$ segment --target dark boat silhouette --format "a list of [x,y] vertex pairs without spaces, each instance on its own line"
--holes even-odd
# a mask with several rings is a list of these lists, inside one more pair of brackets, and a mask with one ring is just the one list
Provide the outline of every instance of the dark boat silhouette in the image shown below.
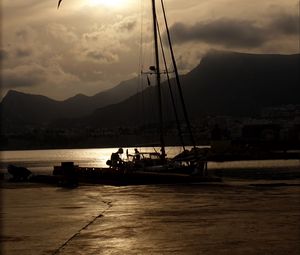
[[[155,60],[155,65],[149,66],[150,73],[156,77],[156,84],[158,99],[158,108],[160,136],[160,152],[139,152],[138,155],[127,153],[127,160],[120,160],[118,153],[113,153],[111,158],[107,162],[108,168],[88,168],[76,166],[73,162],[64,162],[59,166],[54,167],[53,175],[59,177],[62,183],[76,183],[79,179],[79,182],[107,183],[122,184],[170,183],[181,182],[215,181],[220,179],[207,176],[207,151],[196,147],[182,92],[181,86],[170,35],[165,11],[164,2],[160,0],[168,42],[168,47],[170,51],[175,78],[185,122],[189,135],[192,146],[192,150],[187,150],[183,137],[181,123],[180,124],[172,90],[170,83],[169,73],[163,46],[161,34],[158,23],[155,0],[151,0],[152,6],[153,34],[154,38]],[[161,84],[161,74],[166,73],[168,79],[170,92],[179,135],[183,150],[183,152],[173,158],[167,158],[165,150],[163,115]],[[166,71],[162,72],[160,67],[159,54],[160,49],[164,63],[164,67]],[[59,8],[61,0],[57,3]],[[72,172],[74,177],[70,178]]]
[[31,171],[24,167],[21,167],[13,165],[8,165],[7,167],[8,173],[13,177],[10,180],[10,181],[21,182],[27,181],[29,176],[32,174]]

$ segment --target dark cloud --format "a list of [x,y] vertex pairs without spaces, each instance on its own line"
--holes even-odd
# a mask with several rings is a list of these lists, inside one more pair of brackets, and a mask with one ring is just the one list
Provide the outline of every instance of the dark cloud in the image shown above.
[[45,70],[38,66],[21,66],[14,69],[4,69],[3,71],[2,80],[2,84],[3,88],[9,89],[12,88],[29,87],[33,87],[38,85],[45,81]]
[[299,17],[285,14],[275,16],[268,25],[262,26],[258,26],[254,21],[246,20],[237,20],[225,18],[212,21],[208,23],[201,23],[199,22],[191,26],[185,25],[182,23],[176,23],[171,27],[171,31],[174,42],[178,44],[193,41],[197,41],[214,44],[222,45],[228,48],[238,47],[243,48],[256,48],[264,45],[268,41],[274,39],[274,35],[280,36],[281,35],[299,35]]
[[104,59],[105,59],[105,56],[102,52],[98,51],[90,51],[86,53],[86,55],[87,57],[95,60]]
[[118,29],[121,31],[125,31],[129,32],[133,30],[134,30],[134,29],[136,26],[137,22],[134,20],[126,20],[126,21],[120,24],[119,25]]
[[191,26],[184,25],[183,23],[176,23],[172,26],[171,31],[172,37],[175,43],[182,43],[190,41],[200,41],[208,43],[219,44],[223,45],[227,47],[258,47],[264,44],[267,39],[263,29],[257,26],[251,21],[242,21],[224,18],[207,23],[196,23],[195,25]]
[[86,57],[90,59],[98,62],[111,63],[117,61],[118,58],[119,57],[111,52],[107,51],[101,51],[95,50],[93,51],[89,51],[86,53]]
[[86,41],[97,41],[98,39],[98,38],[97,34],[84,34],[83,36]]
[[298,16],[292,15],[282,14],[277,17],[274,18],[271,23],[270,26],[273,30],[286,35],[299,35],[299,31],[300,21]]
[[16,36],[20,39],[26,40],[28,36],[28,31],[25,29],[21,29],[16,32]]
[[0,49],[0,61],[5,60],[9,57],[9,55],[8,51],[7,51],[4,49]]
[[10,89],[14,88],[27,87],[32,87],[37,86],[41,79],[38,79],[38,80],[34,77],[29,77],[11,76],[6,76],[4,80],[3,78],[2,84],[3,88]]
[[31,49],[21,48],[17,48],[15,54],[17,58],[20,58],[27,57],[31,56],[33,52],[32,51]]

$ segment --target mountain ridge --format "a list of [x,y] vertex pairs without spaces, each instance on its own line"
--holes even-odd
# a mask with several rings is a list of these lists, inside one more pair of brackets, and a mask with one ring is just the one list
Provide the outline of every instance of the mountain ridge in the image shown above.
[[[136,85],[138,81],[137,77],[129,80],[120,82],[118,85],[113,88],[98,93],[92,96],[87,96],[83,94],[78,94],[72,97],[59,101],[42,95],[30,94],[13,90],[9,90],[5,97],[2,100],[0,104],[0,108],[2,115],[2,121],[6,124],[3,126],[26,125],[35,125],[37,126],[50,123],[56,119],[65,118],[83,117],[84,116],[92,113],[96,109],[104,106],[110,103],[118,103],[136,92]],[[124,88],[126,88],[126,92],[124,94]]]
[[[182,86],[183,92],[190,117],[194,119],[200,118],[206,115],[224,115],[240,117],[245,116],[258,116],[264,107],[268,107],[289,104],[300,104],[299,72],[299,54],[284,55],[276,54],[264,55],[266,54],[250,54],[225,52],[213,52],[207,55],[202,60],[192,71],[185,75],[181,76]],[[95,110],[93,114],[82,119],[77,119],[76,123],[85,123],[85,125],[101,127],[106,126],[121,126],[134,123],[137,118],[141,113],[133,115],[133,108],[136,112],[136,102],[141,101],[137,94],[116,105],[112,105]],[[151,96],[156,88],[152,87],[144,91],[145,105],[151,105]],[[144,107],[143,111],[145,116],[151,116],[156,113]],[[168,88],[167,83],[162,83],[162,93],[166,95]],[[169,109],[171,106],[170,98],[164,104],[164,109]],[[169,114],[164,114],[167,121],[173,121],[174,117]],[[122,109],[122,115],[118,114]],[[118,116],[115,118],[110,116]]]
[[[215,115],[250,116],[257,115],[263,107],[287,104],[300,104],[299,93],[299,54],[284,55],[280,54],[256,54],[212,51],[203,57],[200,63],[192,70],[181,77],[183,91],[191,118],[198,118],[205,115]],[[155,92],[155,86],[147,87],[142,94],[137,92],[138,78],[122,82],[112,89],[98,93],[91,97],[80,94],[62,101],[56,101],[40,95],[31,95],[30,99],[23,99],[19,102],[13,102],[3,107],[3,103],[16,93],[9,92],[9,97],[1,101],[2,116],[5,123],[9,125],[20,125],[29,124],[38,126],[51,123],[52,126],[65,126],[84,125],[103,127],[122,126],[136,123],[137,116],[153,116],[157,106],[152,96]],[[167,93],[167,85],[165,81],[162,85],[163,95]],[[170,109],[170,99],[166,99],[164,105],[166,109]],[[48,101],[46,105],[42,106],[38,105],[39,100]],[[165,112],[169,120],[173,120],[172,113]],[[145,104],[141,108],[137,107],[143,99]],[[21,93],[22,97],[26,97],[26,93]],[[35,104],[28,101],[34,100]]]

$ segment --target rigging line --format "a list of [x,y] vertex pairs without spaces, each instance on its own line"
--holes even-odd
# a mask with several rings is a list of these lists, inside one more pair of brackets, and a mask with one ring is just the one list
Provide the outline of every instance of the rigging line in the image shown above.
[[184,115],[185,120],[188,130],[193,147],[196,149],[196,145],[194,137],[192,132],[191,125],[189,120],[187,111],[183,96],[183,94],[181,84],[179,78],[178,69],[177,67],[173,49],[172,45],[171,38],[168,26],[165,9],[163,0],[161,0],[161,5],[163,13],[166,29],[169,46],[175,74],[177,86],[179,91],[180,97]]
[[140,127],[141,126],[145,125],[145,118],[142,116],[145,116],[145,95],[144,89],[145,90],[144,82],[143,78],[142,71],[144,67],[144,57],[145,59],[144,52],[144,11],[145,7],[144,0],[140,0],[140,38],[139,59],[139,67],[138,71],[139,83],[139,89],[137,99],[137,107],[139,108],[138,113],[138,118]]
[[298,25],[298,53],[300,53],[300,0],[299,0],[298,5],[298,22],[299,20]]
[[143,67],[143,27],[144,23],[143,14],[144,5],[143,4],[143,0],[140,0],[140,44],[139,55],[140,53],[139,58],[139,74],[142,71]]
[[161,148],[161,155],[162,161],[165,161],[165,149],[164,132],[163,119],[162,104],[161,85],[160,69],[159,64],[158,48],[157,31],[157,23],[156,25],[157,17],[155,0],[152,0],[152,5],[153,23],[154,41],[155,55],[155,59],[156,65],[155,69],[157,84],[158,99],[159,115],[160,134]]
[[[147,41],[145,44],[145,38],[144,38],[146,27],[148,26],[147,21],[145,18],[145,9],[149,8],[149,7],[145,2],[144,0],[141,0],[141,25],[140,42],[141,46],[140,51],[140,63],[141,63],[139,72],[141,77],[140,82],[141,92],[140,96],[142,109],[140,111],[140,124],[146,128],[150,123],[154,122],[156,114],[158,111],[154,109],[154,104],[146,104],[149,100],[149,98],[155,98],[153,89],[149,90],[149,85],[145,85],[145,82],[143,74],[145,74],[145,72],[143,72],[144,66],[145,63],[152,62],[156,61],[153,59],[155,54],[154,53],[152,48],[151,50],[151,54],[147,53],[148,52],[144,50],[147,46]],[[151,77],[147,77],[147,79],[152,80]],[[148,118],[152,116],[152,119]]]
[[[139,58],[138,75],[138,79],[137,98],[137,106],[139,106],[139,91],[143,91],[143,82],[141,72],[142,68],[142,64],[143,44],[143,29],[142,31],[143,23],[143,2],[144,1],[140,0],[140,33],[139,52]],[[139,125],[141,125],[142,121],[142,116],[140,111],[138,111],[138,117],[137,115]],[[141,98],[141,107],[143,113],[143,106],[144,102],[143,98],[143,94],[144,93],[140,94]]]
[[176,107],[174,96],[171,85],[169,73],[167,65],[165,53],[162,41],[159,24],[157,19],[157,26],[159,38],[162,54],[162,56],[166,72],[168,84],[169,89],[172,103],[173,108],[176,122],[181,144],[183,148],[184,151],[185,149],[184,141],[183,139],[182,132],[179,120],[178,113]]

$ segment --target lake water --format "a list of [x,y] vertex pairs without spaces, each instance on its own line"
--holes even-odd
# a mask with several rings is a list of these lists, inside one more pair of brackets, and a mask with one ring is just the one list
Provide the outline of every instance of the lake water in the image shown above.
[[[299,176],[292,180],[258,180],[233,180],[224,178],[222,183],[179,185],[149,185],[118,187],[102,185],[81,185],[76,189],[65,189],[60,187],[29,183],[15,183],[2,181],[0,188],[2,198],[0,220],[1,224],[0,253],[7,255],[30,255],[34,254],[49,255],[59,254],[63,255],[102,254],[169,254],[186,255],[203,254],[208,255],[245,254],[249,255],[266,254],[282,255],[287,254],[295,255],[300,253],[299,237],[300,233],[300,180]],[[51,173],[54,166],[63,161],[73,161],[81,166],[105,167],[106,161],[117,148],[106,149],[84,149],[17,151],[1,151],[1,169],[6,172],[6,165],[11,164],[28,167],[33,173]],[[271,168],[274,173],[291,169],[295,172],[300,172],[300,160],[266,160],[218,163],[213,162],[209,163],[209,169],[232,170],[239,172],[246,172],[258,169]],[[177,147],[168,147],[167,152],[170,158],[181,150]],[[153,148],[140,148],[140,151],[151,150]],[[128,148],[131,153],[134,148]]]
[[[61,162],[70,161],[74,162],[77,165],[84,167],[107,167],[105,162],[109,159],[112,152],[116,152],[119,148],[108,148],[96,149],[90,148],[92,149],[64,149],[42,150],[9,151],[4,151],[0,152],[0,172],[6,172],[6,167],[10,164],[26,167],[34,173],[52,173],[53,167],[55,165],[60,165]],[[210,169],[226,169],[263,168],[291,168],[300,167],[300,160],[261,160],[259,161],[248,161],[226,162],[209,162],[208,167]],[[169,157],[173,157],[182,151],[182,147],[166,147],[166,152]],[[147,152],[153,152],[153,150],[159,151],[159,148],[148,147],[139,148],[140,151]],[[126,149],[130,153],[134,153],[134,148],[124,148],[124,152],[123,157],[126,158]]]
[[[54,165],[60,165],[60,162],[71,161],[78,165],[85,167],[107,167],[106,162],[109,158],[110,160],[111,153],[116,152],[119,148],[108,148],[96,149],[93,148],[89,149],[64,149],[42,150],[9,151],[2,151],[0,155],[1,159],[0,168],[1,172],[5,171],[6,167],[10,164],[26,167],[34,173],[51,173]],[[176,155],[181,152],[181,147],[166,147],[167,156],[172,157]],[[153,152],[153,150],[159,151],[159,148],[145,147],[139,149],[140,151],[147,152]],[[125,153],[127,149],[129,153],[134,153],[134,148],[130,148],[124,148],[123,158],[126,158]]]

